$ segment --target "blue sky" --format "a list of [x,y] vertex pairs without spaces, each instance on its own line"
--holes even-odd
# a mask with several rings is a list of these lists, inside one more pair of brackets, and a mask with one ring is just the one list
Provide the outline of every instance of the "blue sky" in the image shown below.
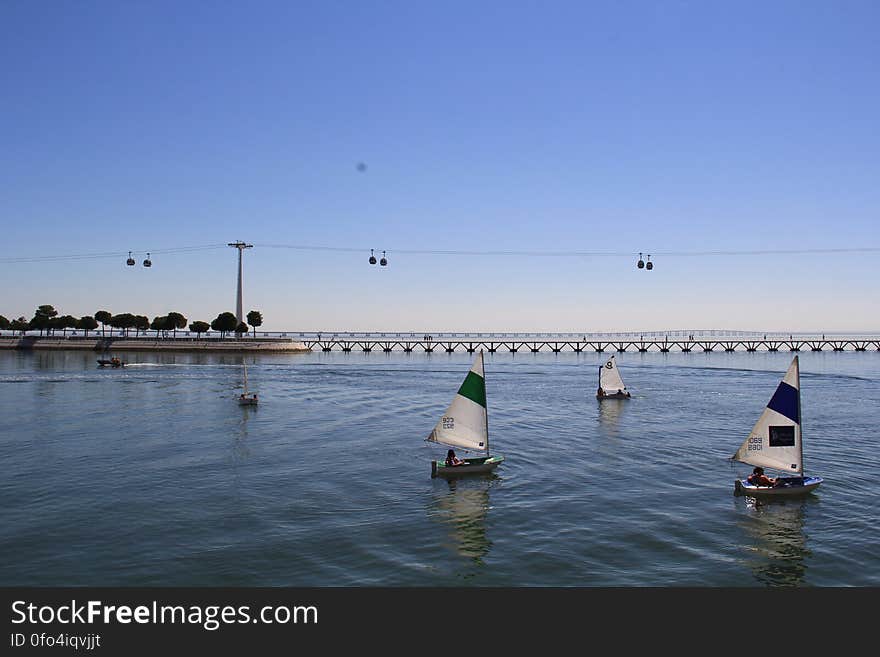
[[[155,316],[174,310],[206,322],[235,306],[237,252],[223,245],[240,239],[255,245],[245,253],[245,310],[260,309],[266,330],[591,331],[715,328],[793,331],[879,331],[880,200],[880,39],[880,3],[824,2],[33,2],[7,0],[0,5],[0,186],[5,280],[0,315],[30,317],[39,303],[79,317],[102,309]],[[369,249],[387,250],[388,268],[368,265]],[[152,269],[124,266],[129,249],[140,262],[151,251]],[[653,271],[635,268],[639,253],[652,254]]]

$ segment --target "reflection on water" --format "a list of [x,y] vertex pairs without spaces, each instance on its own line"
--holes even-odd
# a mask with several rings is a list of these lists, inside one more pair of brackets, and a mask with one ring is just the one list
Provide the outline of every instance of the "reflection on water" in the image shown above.
[[234,436],[232,451],[235,462],[243,462],[247,460],[250,455],[247,439],[249,435],[248,424],[250,413],[255,412],[257,407],[245,406],[241,406],[242,414],[237,429],[237,435]]
[[599,408],[599,424],[604,433],[612,437],[617,437],[619,432],[620,420],[625,411],[623,410],[631,402],[621,399],[609,399],[602,401],[597,401]]
[[492,546],[486,531],[486,519],[489,507],[489,490],[492,480],[498,478],[494,473],[485,477],[462,479],[451,479],[438,482],[429,512],[430,516],[447,526],[452,543],[452,548],[459,554],[480,565]]
[[812,553],[807,549],[804,528],[805,513],[808,504],[817,503],[816,499],[808,498],[797,500],[759,500],[750,497],[740,498],[747,508],[740,522],[750,541],[744,547],[750,553],[746,560],[759,583],[769,586],[796,586],[803,585],[807,567],[804,560]]

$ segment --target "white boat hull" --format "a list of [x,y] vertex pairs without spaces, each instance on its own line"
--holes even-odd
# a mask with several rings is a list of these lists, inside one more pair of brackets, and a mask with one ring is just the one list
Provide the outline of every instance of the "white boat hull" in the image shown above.
[[819,477],[790,477],[779,479],[785,484],[771,487],[757,486],[750,483],[745,479],[735,481],[735,494],[766,498],[770,497],[777,498],[793,497],[808,494],[817,488],[824,480]]
[[448,466],[443,462],[431,461],[432,469],[431,474],[432,478],[441,477],[449,478],[463,476],[473,474],[483,474],[491,472],[504,460],[504,456],[496,455],[495,456],[464,459],[467,464],[455,466]]
[[630,399],[631,395],[627,393],[616,393],[612,394],[596,395],[597,399],[601,401],[605,399]]

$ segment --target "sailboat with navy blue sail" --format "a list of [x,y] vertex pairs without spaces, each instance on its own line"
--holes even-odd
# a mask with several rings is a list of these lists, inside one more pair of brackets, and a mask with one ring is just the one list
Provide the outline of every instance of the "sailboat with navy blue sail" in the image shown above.
[[812,492],[823,482],[822,477],[804,475],[803,440],[799,368],[799,359],[796,355],[782,380],[749,435],[732,458],[737,461],[755,466],[759,469],[768,468],[784,473],[777,477],[772,485],[759,482],[753,476],[735,481],[735,493],[760,497],[785,497],[801,495]]

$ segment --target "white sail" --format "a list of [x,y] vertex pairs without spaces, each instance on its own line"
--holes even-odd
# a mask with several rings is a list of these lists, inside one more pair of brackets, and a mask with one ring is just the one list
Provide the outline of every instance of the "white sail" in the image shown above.
[[257,394],[249,394],[248,385],[247,366],[245,361],[243,361],[243,390],[238,399],[239,405],[246,406],[255,406],[257,403]]
[[606,394],[615,394],[619,391],[626,392],[626,387],[623,382],[613,356],[600,368],[599,385]]
[[798,357],[796,355],[787,372],[754,427],[733,458],[750,465],[767,467],[790,472],[802,473],[803,469]]
[[482,351],[480,352],[451,403],[426,440],[471,450],[488,451],[488,430],[485,382]]

